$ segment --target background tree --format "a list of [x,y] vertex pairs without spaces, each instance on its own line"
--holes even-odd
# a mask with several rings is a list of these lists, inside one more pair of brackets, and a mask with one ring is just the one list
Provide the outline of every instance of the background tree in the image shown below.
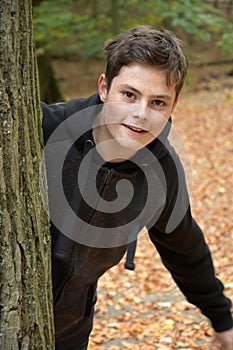
[[38,84],[32,25],[32,8],[31,1],[17,0],[13,1],[1,0],[0,5],[0,155],[0,233],[1,237],[0,258],[1,267],[0,290],[0,319],[1,329],[0,346],[1,350],[18,349],[26,350],[41,349],[53,349],[53,323],[51,281],[50,272],[50,242],[48,218],[40,194],[43,189],[44,181],[41,181],[40,164],[42,157],[42,145],[41,116],[39,102]]

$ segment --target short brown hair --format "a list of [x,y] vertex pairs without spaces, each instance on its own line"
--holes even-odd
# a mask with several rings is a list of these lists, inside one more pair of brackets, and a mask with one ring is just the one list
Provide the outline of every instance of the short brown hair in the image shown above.
[[134,27],[118,35],[111,40],[107,41],[104,48],[107,61],[106,72],[105,71],[108,88],[110,88],[113,78],[118,75],[121,68],[136,62],[145,62],[165,70],[167,75],[167,84],[175,83],[176,95],[178,96],[182,88],[187,71],[188,63],[181,46],[181,41],[177,38],[173,32],[165,29],[157,29],[151,26],[146,25]]

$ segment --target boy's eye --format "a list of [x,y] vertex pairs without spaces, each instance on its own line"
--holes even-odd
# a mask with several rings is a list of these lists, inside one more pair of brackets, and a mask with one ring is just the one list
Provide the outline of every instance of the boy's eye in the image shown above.
[[160,107],[165,106],[165,105],[164,101],[157,99],[158,100],[154,100],[153,103],[155,105]]
[[134,98],[134,94],[128,91],[124,91],[123,94],[123,96],[127,97],[129,99],[133,99]]

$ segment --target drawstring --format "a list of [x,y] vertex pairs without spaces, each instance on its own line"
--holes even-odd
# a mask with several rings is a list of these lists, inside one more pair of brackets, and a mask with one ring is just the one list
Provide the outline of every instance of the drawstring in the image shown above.
[[127,251],[125,265],[124,264],[125,269],[132,270],[132,271],[135,270],[135,266],[134,259],[136,251],[137,242],[137,238],[135,241],[129,243],[127,247]]
[[[127,248],[126,259],[124,267],[129,270],[135,270],[135,266],[134,259],[136,251],[137,243],[137,237],[140,231],[140,224],[139,222],[135,228],[135,232],[131,233],[134,237],[136,234],[136,239],[129,243],[128,242]],[[138,215],[138,211],[136,210],[137,206],[137,202],[140,210],[141,206],[142,194],[141,188],[143,181],[144,174],[142,170],[140,168],[136,177],[135,186],[135,209],[136,215]]]

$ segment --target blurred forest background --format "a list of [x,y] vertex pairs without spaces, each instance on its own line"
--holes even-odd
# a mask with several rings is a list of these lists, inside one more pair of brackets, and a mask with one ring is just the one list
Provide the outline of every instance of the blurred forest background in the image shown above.
[[[183,40],[185,51],[189,59],[191,68],[186,85],[193,86],[205,71],[215,75],[219,72],[232,73],[231,67],[233,62],[233,0],[208,0],[204,1],[196,0],[114,0],[97,0],[93,1],[87,0],[34,0],[34,27],[40,78],[41,100],[50,103],[76,97],[84,96],[95,91],[98,77],[104,70],[104,63],[103,46],[105,41],[120,32],[132,26],[140,24],[147,24],[159,27],[165,27],[173,31]],[[199,67],[194,72],[195,67]]]

